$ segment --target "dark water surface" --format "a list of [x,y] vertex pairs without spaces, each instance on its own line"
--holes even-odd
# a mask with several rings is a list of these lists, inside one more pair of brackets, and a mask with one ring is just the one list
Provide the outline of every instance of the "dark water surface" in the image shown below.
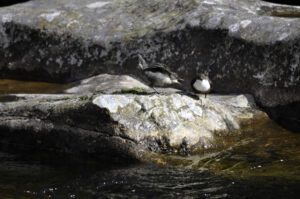
[[176,165],[180,167],[166,167],[148,164],[137,164],[129,166],[123,166],[117,163],[113,164],[103,161],[61,156],[47,153],[27,153],[18,155],[4,152],[0,153],[0,199],[19,198],[23,199],[36,198],[235,198],[239,199],[246,198],[272,198],[292,199],[300,198],[300,135],[288,132],[270,121],[254,123],[240,132],[231,133],[226,137],[220,137],[220,141],[227,142],[229,147],[221,148],[204,154],[185,157],[171,156],[161,156],[159,162],[165,161],[167,165]]
[[300,193],[299,189],[300,185],[299,181],[288,180],[272,177],[242,179],[231,177],[220,176],[207,171],[199,170],[183,169],[163,167],[147,164],[134,165],[125,167],[117,164],[109,164],[88,160],[76,160],[55,155],[43,154],[23,155],[25,154],[16,155],[0,152],[0,199],[19,198],[23,199],[36,198],[298,198]]

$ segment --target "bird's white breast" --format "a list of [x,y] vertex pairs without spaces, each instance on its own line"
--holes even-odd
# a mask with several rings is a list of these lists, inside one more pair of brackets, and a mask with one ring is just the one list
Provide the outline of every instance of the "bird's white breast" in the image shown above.
[[200,92],[207,92],[209,91],[211,87],[209,81],[207,80],[196,80],[193,85],[194,89],[195,89]]

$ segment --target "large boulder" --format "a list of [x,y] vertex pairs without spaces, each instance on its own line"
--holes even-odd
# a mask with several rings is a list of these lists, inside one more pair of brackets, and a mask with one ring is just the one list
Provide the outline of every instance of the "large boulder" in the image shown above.
[[93,99],[93,103],[99,107],[108,110],[112,118],[127,129],[127,136],[139,143],[145,143],[150,150],[162,152],[183,153],[194,152],[203,149],[214,147],[214,135],[220,133],[233,133],[241,129],[242,124],[253,120],[262,118],[265,114],[254,107],[255,105],[252,96],[237,95],[239,96],[212,96],[198,100],[179,94],[153,95],[132,95],[116,94],[114,95],[102,95]]
[[[191,0],[181,1],[167,0],[163,1],[131,0],[126,1],[114,0],[107,1],[87,0],[80,0],[44,1],[32,0],[25,3],[0,9],[0,73],[2,77],[8,77],[60,82],[67,82],[80,79],[100,73],[122,73],[138,75],[136,63],[136,54],[142,54],[149,63],[161,62],[166,64],[186,80],[185,84],[188,89],[190,79],[197,73],[203,71],[208,71],[214,84],[214,91],[218,93],[248,93],[253,94],[258,102],[268,110],[280,110],[275,108],[279,106],[289,106],[293,103],[294,111],[299,113],[300,89],[300,59],[299,55],[300,21],[299,16],[300,8],[264,2],[259,0]],[[293,116],[287,114],[281,121],[287,120],[299,123],[300,115]],[[278,111],[274,113],[270,111],[272,117],[276,119],[282,114]]]
[[78,154],[91,154],[99,157],[137,159],[142,160],[145,154],[152,152],[186,155],[204,149],[216,147],[213,136],[236,132],[246,123],[265,116],[263,112],[256,109],[250,96],[214,96],[198,101],[186,96],[176,94],[160,95],[112,94],[102,94],[94,96],[54,95],[38,95],[20,94],[18,95],[2,97],[0,105],[0,119],[1,147],[7,148],[52,150],[58,152]]
[[2,96],[0,105],[1,113],[0,119],[1,145],[1,149],[8,150],[15,149],[24,151],[37,150],[43,150],[71,154],[89,154],[97,157],[111,160],[118,159],[137,159],[137,153],[134,149],[135,144],[133,140],[128,139],[119,125],[110,118],[106,110],[100,109],[91,102],[91,96],[48,95],[25,95],[20,95]]

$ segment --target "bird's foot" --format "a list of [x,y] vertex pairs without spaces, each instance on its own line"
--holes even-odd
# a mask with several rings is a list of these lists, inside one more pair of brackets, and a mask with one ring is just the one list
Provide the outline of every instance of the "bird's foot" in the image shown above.
[[153,86],[152,88],[156,94],[160,94]]

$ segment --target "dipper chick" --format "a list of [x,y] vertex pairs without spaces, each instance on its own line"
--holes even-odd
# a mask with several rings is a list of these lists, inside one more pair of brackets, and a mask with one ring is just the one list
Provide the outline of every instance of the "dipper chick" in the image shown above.
[[153,87],[155,86],[158,87],[165,87],[169,86],[173,84],[177,84],[181,85],[182,79],[179,79],[176,73],[173,72],[169,70],[162,64],[156,64],[152,66],[149,66],[146,62],[141,55],[138,55],[139,59],[139,66],[145,76],[146,76],[150,83],[150,86],[157,92]]
[[203,73],[201,74],[200,74],[195,78],[191,81],[191,86],[194,91],[194,92],[199,93],[205,94],[205,99],[208,92],[209,93],[211,90],[211,82],[209,78],[207,73]]

